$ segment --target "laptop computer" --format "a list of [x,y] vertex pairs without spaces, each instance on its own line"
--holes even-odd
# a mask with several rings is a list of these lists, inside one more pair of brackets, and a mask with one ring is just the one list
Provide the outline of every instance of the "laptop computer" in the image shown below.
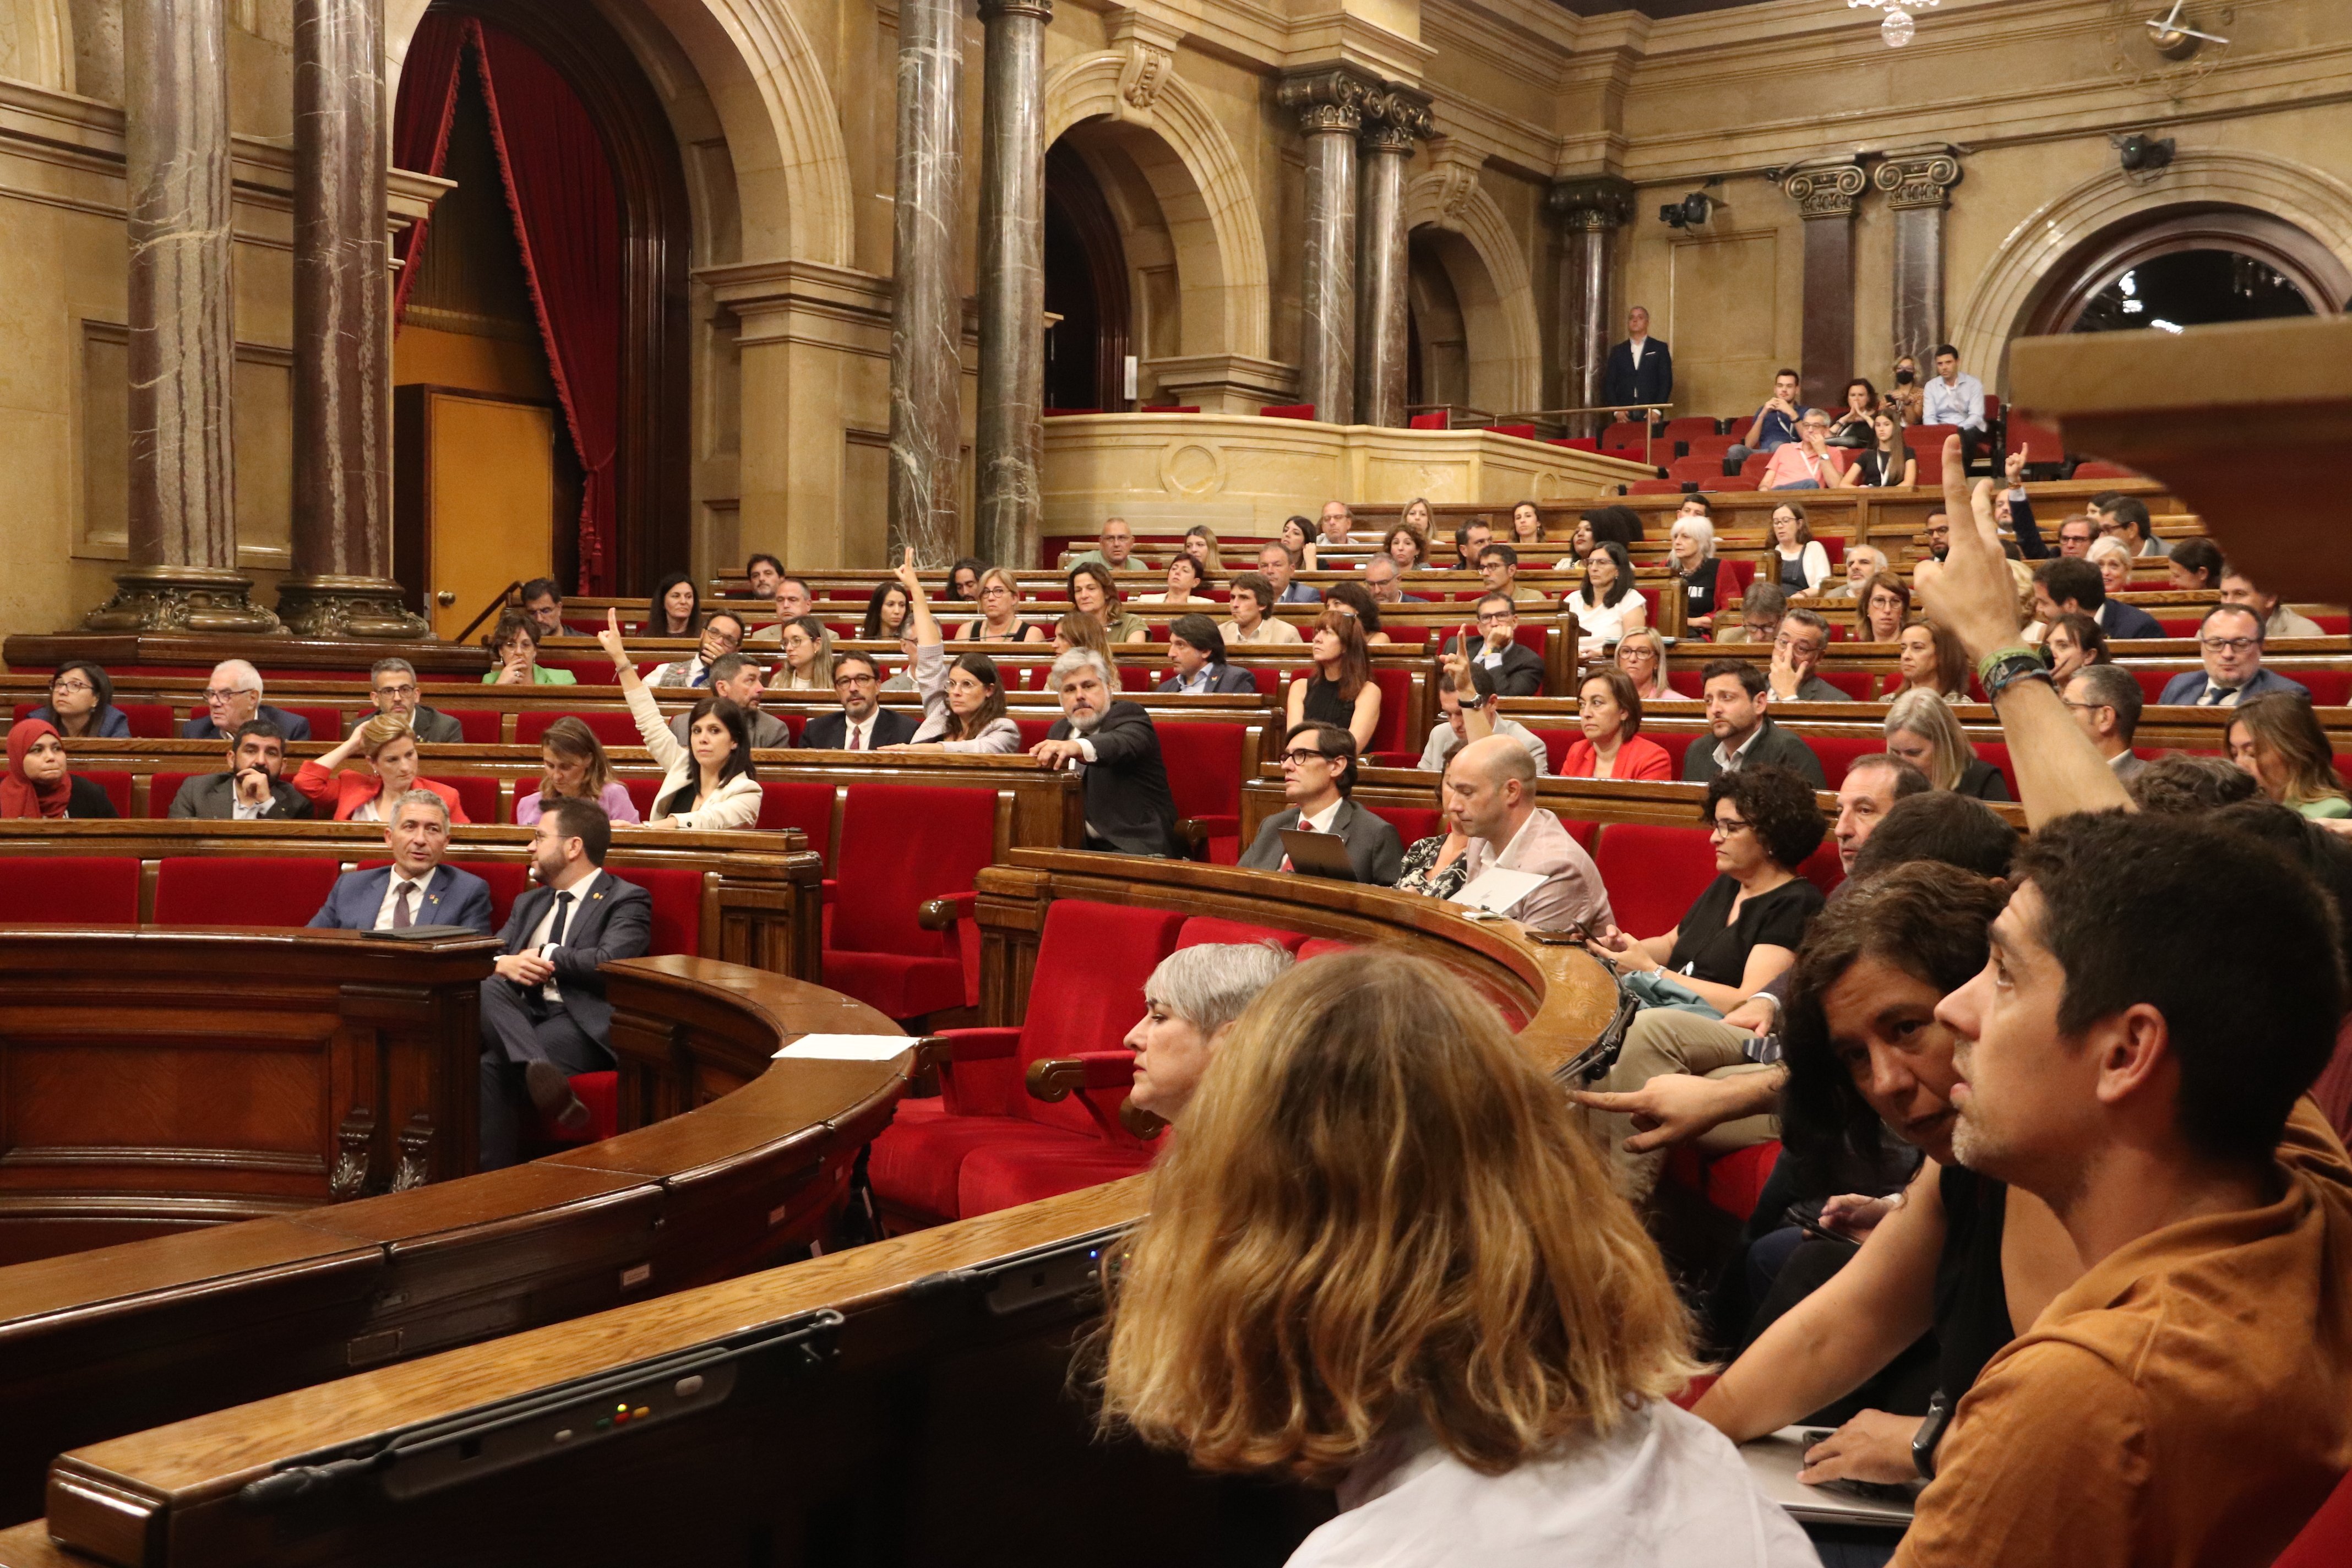
[[1351,882],[1358,879],[1342,838],[1337,834],[1291,828],[1278,831],[1293,869],[1306,874]]
[[1810,1485],[1797,1480],[1805,1450],[1826,1434],[1822,1429],[1791,1426],[1740,1446],[1739,1450],[1759,1489],[1797,1521],[1878,1528],[1897,1535],[1906,1529],[1913,1516],[1913,1500],[1921,1484],[1864,1488],[1844,1483]]

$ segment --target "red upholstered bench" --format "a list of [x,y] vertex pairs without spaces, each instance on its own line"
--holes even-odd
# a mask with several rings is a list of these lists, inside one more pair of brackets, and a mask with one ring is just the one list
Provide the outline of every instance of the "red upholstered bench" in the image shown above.
[[715,875],[690,869],[632,867],[613,871],[615,878],[645,888],[652,900],[651,938],[648,952],[654,955],[695,955],[702,953],[703,919],[709,894],[705,881]]
[[2009,747],[2005,742],[1973,742],[1978,757],[1993,764],[2002,776],[2011,802],[2021,798]]
[[832,864],[832,821],[837,786],[828,783],[761,780],[762,805],[756,826],[762,830],[799,829],[805,836],[808,847],[822,858],[830,870]]
[[2352,699],[2352,669],[2305,669],[2285,668],[2279,671],[2284,677],[2305,686],[2310,693],[2314,705],[2319,707],[2343,707]]
[[1767,1141],[1707,1161],[1695,1143],[1678,1145],[1668,1159],[1667,1171],[1669,1177],[1700,1194],[1714,1206],[1743,1222],[1749,1218],[1778,1161],[1781,1146],[1778,1141]]
[[1549,773],[1559,777],[1569,748],[1583,737],[1580,729],[1539,728],[1529,726],[1530,731],[1543,742],[1547,754]]
[[1712,746],[1716,743],[1710,732],[1705,730],[1686,731],[1649,730],[1645,728],[1643,738],[1653,740],[1667,753],[1672,779],[1679,780],[1683,777],[1686,753],[1693,745]]
[[94,923],[125,924],[137,923],[141,861],[133,857],[74,857],[14,856],[0,858],[0,908],[5,908],[11,923]]
[[133,774],[123,771],[88,771],[74,769],[75,775],[89,779],[101,787],[120,817],[129,818],[132,814]]
[[175,709],[169,703],[117,703],[127,719],[132,737],[146,739],[172,739],[177,736],[179,721]]
[[1636,938],[1655,936],[1675,928],[1696,900],[1717,874],[1710,835],[1706,828],[1613,823],[1601,826],[1592,856],[1609,894],[1617,926]]
[[1853,762],[1862,756],[1881,753],[1885,751],[1884,737],[1869,735],[1802,736],[1804,742],[1821,763],[1828,789],[1834,790],[1840,787]]
[[1178,817],[1200,823],[1206,832],[1203,851],[1209,863],[1229,865],[1236,862],[1240,847],[1241,767],[1250,727],[1239,723],[1170,721],[1156,726]]
[[341,868],[337,859],[299,857],[169,857],[160,860],[152,917],[157,923],[303,926],[323,907]]
[[464,742],[470,744],[497,744],[502,742],[502,713],[496,710],[438,708],[436,710],[454,718],[459,722]]
[[468,822],[474,824],[495,825],[506,820],[501,812],[499,782],[497,778],[476,776],[440,776],[434,781],[446,784],[457,794],[460,807]]
[[[859,784],[847,788],[824,954],[824,984],[902,1020],[978,1003],[978,928],[973,917],[975,875],[993,859],[998,795],[990,789]],[[952,901],[960,916],[944,931],[922,924],[923,905],[937,899]]]
[[1439,811],[1433,807],[1409,807],[1371,805],[1368,808],[1396,829],[1403,845],[1409,847],[1414,842],[1444,831],[1444,820]]
[[1262,405],[1259,411],[1261,416],[1311,420],[1316,417],[1316,405],[1311,404],[1279,405]]
[[493,932],[502,931],[516,902],[530,887],[529,866],[521,862],[490,862],[454,860],[449,864],[481,879],[488,884],[491,898]]
[[1220,944],[1251,944],[1273,941],[1286,951],[1296,953],[1307,939],[1300,933],[1213,916],[1192,916],[1184,920],[1171,951],[1199,945]]
[[644,742],[632,716],[625,710],[593,710],[568,715],[549,710],[524,711],[517,714],[516,744],[537,744],[550,725],[559,717],[572,717],[583,721],[605,746],[638,747]]
[[1020,746],[1025,751],[1046,738],[1057,719],[1024,717],[1016,714],[1013,719],[1020,736]]

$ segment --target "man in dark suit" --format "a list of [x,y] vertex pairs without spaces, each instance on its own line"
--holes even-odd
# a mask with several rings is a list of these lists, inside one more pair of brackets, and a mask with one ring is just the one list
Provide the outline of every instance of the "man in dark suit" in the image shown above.
[[521,1106],[533,1104],[566,1131],[584,1127],[587,1112],[569,1085],[572,1075],[611,1068],[610,1029],[613,1012],[600,967],[605,962],[641,956],[651,944],[651,900],[646,890],[602,870],[611,835],[610,819],[594,801],[564,796],[550,805],[536,827],[530,852],[539,886],[518,900],[500,939],[505,952],[480,989],[480,1169],[494,1169],[517,1163]]
[[1541,657],[1517,641],[1517,605],[1508,592],[1490,592],[1477,602],[1475,612],[1480,641],[1475,644],[1474,662],[1492,673],[1497,696],[1518,697],[1541,695],[1545,669]]
[[2159,622],[2140,608],[2107,597],[2100,569],[2089,560],[2062,557],[2046,560],[2033,571],[2032,590],[2037,617],[2046,625],[2059,615],[2074,611],[2092,616],[2111,638],[2158,638],[2164,635]]
[[1307,721],[1289,730],[1281,760],[1287,808],[1268,818],[1237,863],[1245,868],[1284,871],[1293,868],[1281,835],[1285,829],[1301,829],[1339,837],[1358,883],[1393,887],[1402,870],[1402,845],[1392,825],[1349,799],[1356,778],[1358,749],[1350,731],[1328,723]]
[[2263,622],[2258,611],[2248,605],[2224,603],[2209,611],[2199,630],[2203,668],[2172,677],[2159,697],[2159,706],[2235,706],[2265,695],[2288,692],[2309,700],[2309,689],[2263,667]]
[[442,863],[448,847],[449,818],[446,804],[429,791],[415,788],[402,795],[384,831],[394,864],[342,874],[331,888],[327,901],[307,924],[313,928],[353,930],[404,930],[417,926],[466,927],[487,936],[492,932],[489,887],[480,878]]
[[1257,686],[1250,672],[1227,663],[1223,637],[1215,623],[1205,615],[1189,614],[1178,617],[1170,625],[1171,662],[1174,672],[1156,688],[1161,694],[1232,694],[1255,693]]
[[182,782],[167,813],[172,818],[223,820],[271,820],[309,819],[312,816],[311,802],[283,780],[284,738],[274,724],[256,719],[239,726],[227,754],[227,772],[191,776]]
[[1671,403],[1675,378],[1668,344],[1649,336],[1650,317],[1645,308],[1636,305],[1628,313],[1629,338],[1611,348],[1603,380],[1602,401],[1603,405],[1663,406]]
[[182,728],[181,738],[215,740],[227,744],[240,725],[257,717],[276,725],[288,742],[309,741],[312,736],[308,720],[262,702],[263,684],[256,667],[244,659],[228,659],[214,667],[205,692],[206,714],[189,720]]
[[1082,769],[1087,848],[1157,857],[1171,855],[1175,810],[1156,731],[1142,706],[1114,697],[1109,662],[1093,649],[1072,648],[1055,660],[1050,670],[1065,715],[1030,752],[1046,769]]
[[[419,702],[420,686],[414,667],[405,659],[389,658],[375,663],[371,671],[371,694],[376,713],[406,717],[419,743],[442,744],[463,743],[463,726],[455,716],[440,712]],[[354,715],[345,733],[349,735],[368,721],[364,716]]]
[[[782,721],[762,711],[758,706],[764,689],[761,664],[736,652],[718,656],[708,667],[708,689],[710,694],[734,702],[744,713],[754,749],[783,749],[793,744],[789,729]],[[681,746],[688,746],[688,731],[693,715],[690,710],[674,717],[669,726]],[[856,655],[844,655],[843,658],[862,658]]]
[[1783,767],[1803,778],[1817,791],[1827,788],[1821,761],[1801,738],[1780,728],[1765,714],[1771,698],[1766,672],[1742,660],[1723,658],[1711,661],[1703,669],[1703,693],[1711,737],[1696,737],[1685,751],[1683,781],[1707,784],[1722,773],[1753,765],[1770,764]]
[[834,686],[842,704],[842,712],[815,715],[803,727],[800,745],[812,749],[870,751],[882,746],[911,742],[919,726],[918,721],[905,713],[880,706],[877,668],[866,654],[853,652],[838,655],[835,660]]

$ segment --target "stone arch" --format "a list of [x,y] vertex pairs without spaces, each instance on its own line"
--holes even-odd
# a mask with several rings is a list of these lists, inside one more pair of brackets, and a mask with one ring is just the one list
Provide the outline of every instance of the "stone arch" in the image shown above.
[[1127,54],[1108,51],[1066,61],[1050,74],[1044,88],[1047,144],[1085,121],[1115,121],[1119,145],[1152,190],[1175,246],[1181,310],[1181,337],[1185,354],[1225,353],[1265,360],[1270,339],[1270,295],[1265,246],[1248,175],[1230,141],[1191,87],[1165,68],[1144,74],[1123,93],[1120,78],[1129,63]]
[[2119,169],[2111,169],[2046,203],[2005,236],[1956,320],[1951,337],[1965,363],[1995,365],[2004,384],[2008,344],[2023,331],[2053,274],[2073,263],[2085,243],[2126,220],[2199,205],[2233,206],[2273,216],[2301,230],[2352,270],[2352,186],[2308,165],[2267,153],[2227,149],[2185,149],[2158,179],[2140,184]]
[[73,27],[65,0],[0,0],[0,76],[64,93],[76,90]]
[[1468,348],[1466,400],[1474,406],[1499,412],[1536,408],[1541,401],[1541,340],[1531,281],[1509,226],[1498,205],[1477,184],[1475,165],[1441,162],[1438,167],[1412,180],[1406,191],[1405,218],[1409,230],[1431,229],[1448,237],[1435,247],[1461,307]]

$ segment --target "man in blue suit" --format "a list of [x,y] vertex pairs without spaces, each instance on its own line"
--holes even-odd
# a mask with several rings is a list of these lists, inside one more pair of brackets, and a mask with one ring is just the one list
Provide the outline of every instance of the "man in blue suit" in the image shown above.
[[228,744],[240,725],[257,718],[277,724],[286,742],[308,742],[312,734],[307,719],[263,702],[263,681],[255,667],[242,658],[221,661],[212,671],[205,692],[206,712],[184,723],[181,738],[215,740]]
[[610,1032],[613,1012],[600,967],[605,963],[646,954],[651,942],[651,899],[646,890],[602,870],[611,837],[611,822],[597,802],[567,795],[548,806],[538,823],[530,851],[538,886],[517,900],[501,939],[505,952],[480,987],[480,1169],[495,1169],[518,1162],[520,1116],[526,1100],[567,1131],[585,1126],[587,1111],[569,1085],[572,1075],[612,1068]]
[[442,863],[448,847],[449,822],[446,804],[429,791],[412,789],[401,796],[384,833],[394,864],[346,873],[331,888],[326,903],[308,923],[312,928],[356,930],[403,930],[419,926],[465,927],[484,935],[492,934],[492,907],[488,885],[478,877]]
[[2309,700],[2308,689],[2262,667],[2265,626],[2258,611],[2243,605],[2223,604],[2208,613],[2199,630],[2204,668],[2173,677],[2160,695],[2159,705],[2233,706],[2267,695],[2286,691]]
[[1671,404],[1675,376],[1668,344],[1649,336],[1650,317],[1645,308],[1636,305],[1629,312],[1629,336],[1611,349],[1603,379],[1602,403],[1612,405],[1643,405],[1661,406]]

